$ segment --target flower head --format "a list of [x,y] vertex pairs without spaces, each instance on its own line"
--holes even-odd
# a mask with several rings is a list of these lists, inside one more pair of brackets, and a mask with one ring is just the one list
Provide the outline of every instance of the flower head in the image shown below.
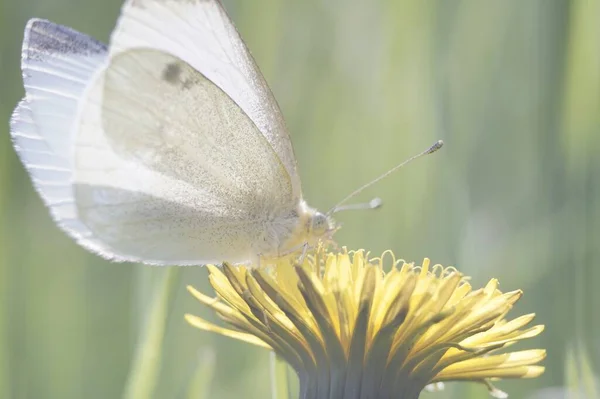
[[[296,265],[288,258],[282,258],[267,267],[252,269],[224,264],[222,268],[209,266],[210,282],[219,297],[211,298],[190,287],[190,291],[199,301],[215,310],[234,330],[220,327],[193,315],[186,315],[187,322],[198,328],[218,333],[273,350],[295,368],[300,380],[301,398],[343,398],[376,397],[417,398],[425,386],[438,387],[445,381],[474,381],[486,384],[494,396],[503,398],[505,394],[492,386],[491,381],[506,378],[533,378],[543,373],[544,367],[535,365],[545,357],[545,351],[537,349],[505,353],[497,352],[520,340],[538,335],[544,326],[525,327],[534,319],[533,313],[508,321],[504,317],[523,293],[519,291],[503,293],[498,290],[498,283],[494,278],[483,289],[473,290],[465,277],[452,267],[431,266],[427,258],[421,266],[396,260],[390,251],[378,258],[370,259],[361,251],[335,254],[319,249],[306,254],[301,265]],[[383,267],[388,257],[392,267]]]

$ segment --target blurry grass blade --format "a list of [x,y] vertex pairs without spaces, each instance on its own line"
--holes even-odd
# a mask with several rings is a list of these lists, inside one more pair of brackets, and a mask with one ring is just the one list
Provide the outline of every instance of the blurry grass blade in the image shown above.
[[272,399],[291,399],[292,397],[290,393],[290,387],[288,379],[288,367],[287,363],[277,356],[274,352],[270,352],[271,383]]
[[[5,304],[9,303],[8,292],[9,294],[9,285],[10,271],[6,245],[7,241],[4,236],[4,230],[0,229],[0,302],[3,306],[0,306],[0,397],[11,397],[11,380],[9,364],[9,341],[8,337],[9,331],[9,308]],[[0,187],[7,187],[8,183],[7,177],[10,171],[6,161],[8,158],[7,154],[9,150],[8,146],[0,145]],[[3,190],[0,194],[0,209],[4,209],[3,205],[5,200],[4,196],[9,196],[9,190]],[[0,225],[5,227],[4,213],[0,212]],[[0,8],[2,3],[0,0]]]
[[140,329],[138,342],[127,383],[124,398],[129,399],[147,399],[151,398],[157,384],[162,357],[162,346],[169,306],[173,292],[177,285],[179,271],[179,267],[170,267],[162,269],[151,269],[162,274],[162,278],[156,285],[145,315],[145,323]]
[[591,156],[590,149],[595,148],[592,144],[598,144],[597,130],[600,117],[598,110],[600,103],[600,97],[598,93],[600,86],[600,54],[597,39],[600,34],[600,25],[596,19],[600,10],[600,3],[596,1],[576,0],[570,3],[570,25],[567,67],[566,71],[563,121],[564,145],[567,151],[570,170],[574,169],[579,171],[587,167],[587,155]]
[[575,345],[569,345],[566,351],[567,353],[565,365],[565,377],[568,388],[568,399],[592,398],[596,398],[600,397],[600,391],[598,387],[597,374],[594,372],[592,364],[589,358],[588,353],[581,341]]
[[211,348],[207,347],[199,353],[197,362],[195,366],[195,369],[188,382],[185,398],[190,399],[204,399],[209,397],[210,386],[214,376],[215,364],[215,351]]
[[580,346],[579,354],[581,366],[581,379],[583,391],[586,397],[595,398],[600,398],[600,390],[598,386],[597,373],[595,373],[587,351]]
[[568,399],[576,399],[577,395],[578,387],[578,378],[577,361],[572,346],[569,345],[566,350],[565,369],[565,382],[568,388]]

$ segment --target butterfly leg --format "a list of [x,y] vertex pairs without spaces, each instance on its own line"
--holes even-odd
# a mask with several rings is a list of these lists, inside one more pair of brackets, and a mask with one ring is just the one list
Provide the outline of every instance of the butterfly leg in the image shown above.
[[269,320],[267,315],[267,311],[263,309],[262,312],[263,319],[263,323],[269,333],[272,333],[272,331]]
[[303,264],[307,254],[309,247],[308,241],[303,244],[302,252],[301,255],[299,259],[299,264]]
[[256,259],[257,257],[256,262],[257,268],[261,269],[261,259],[263,255],[264,254],[261,253],[257,254]]
[[295,253],[301,250],[302,250],[302,252],[299,258],[299,263],[302,264],[307,254],[308,250],[312,248],[312,246],[310,246],[308,242],[305,242],[301,244],[286,250],[283,252],[278,252],[278,257],[285,257]]

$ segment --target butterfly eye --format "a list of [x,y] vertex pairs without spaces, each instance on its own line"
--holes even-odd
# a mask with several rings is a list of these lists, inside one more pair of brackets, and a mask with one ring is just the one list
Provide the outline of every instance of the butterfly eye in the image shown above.
[[329,229],[329,222],[327,216],[320,212],[316,212],[312,220],[312,225],[311,229],[313,234],[318,235],[322,235],[326,233]]

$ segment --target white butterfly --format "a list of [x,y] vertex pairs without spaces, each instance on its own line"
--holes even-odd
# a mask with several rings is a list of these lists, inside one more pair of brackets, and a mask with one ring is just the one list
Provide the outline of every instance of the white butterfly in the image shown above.
[[321,240],[328,241],[337,228],[329,215],[338,208],[324,214],[308,206],[303,198],[294,153],[279,107],[240,36],[218,0],[130,0],[125,3],[108,47],[88,36],[41,19],[30,20],[26,28],[22,54],[22,68],[26,95],[15,110],[10,124],[14,146],[40,194],[58,225],[87,249],[113,261],[133,261],[159,265],[191,265],[223,262],[244,263],[284,255]]

